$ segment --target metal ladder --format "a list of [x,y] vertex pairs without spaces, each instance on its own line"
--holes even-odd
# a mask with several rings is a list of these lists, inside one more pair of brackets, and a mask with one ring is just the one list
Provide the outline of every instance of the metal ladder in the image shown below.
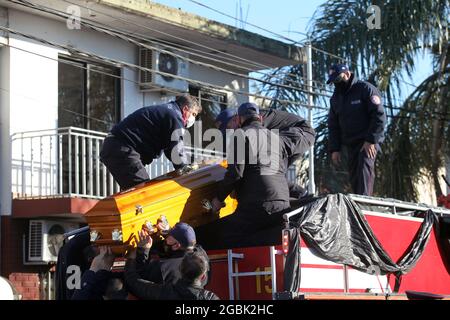
[[233,266],[234,261],[237,269],[237,263],[236,259],[243,259],[245,254],[239,253],[234,253],[231,249],[227,250],[228,276],[229,294],[229,300],[235,300],[235,296],[234,279],[239,277],[250,276],[271,275],[272,293],[272,299],[275,300],[276,288],[276,255],[283,255],[282,250],[276,250],[274,246],[270,246],[270,257],[271,271],[247,272],[242,272],[234,271]]

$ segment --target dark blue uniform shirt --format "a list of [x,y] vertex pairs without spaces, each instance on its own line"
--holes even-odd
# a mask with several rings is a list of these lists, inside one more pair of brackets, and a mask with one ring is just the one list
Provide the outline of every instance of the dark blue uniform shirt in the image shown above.
[[[177,169],[188,163],[185,153],[182,132],[184,128],[181,111],[177,103],[173,101],[169,103],[141,108],[129,115],[119,123],[112,128],[111,133],[133,148],[141,155],[141,159],[144,164],[151,163],[153,159],[160,157],[163,151],[168,159],[174,163],[174,167]],[[172,158],[175,154],[179,157],[179,161]]]
[[349,86],[343,90],[335,89],[333,95],[330,100],[330,109],[328,117],[329,141],[329,152],[340,151],[342,145],[351,145],[360,143],[365,141],[374,144],[381,144],[384,140],[384,130],[386,118],[380,92],[376,87],[367,82],[358,80],[354,74],[351,75]]

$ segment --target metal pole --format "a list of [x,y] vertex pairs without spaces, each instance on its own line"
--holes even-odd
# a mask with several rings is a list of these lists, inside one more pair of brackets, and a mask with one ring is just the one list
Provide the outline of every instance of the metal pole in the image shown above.
[[78,195],[80,193],[79,182],[79,161],[80,157],[79,152],[79,139],[81,138],[84,140],[84,136],[83,139],[82,137],[75,135],[74,136],[75,149],[74,154],[74,161],[75,171],[74,175],[75,179],[74,178],[75,188],[75,193]]
[[48,288],[47,286],[48,292],[48,299],[46,300],[51,300],[51,273],[49,269],[48,274]]
[[[94,177],[93,170],[93,156],[92,158],[93,152],[93,145],[92,138],[88,138],[88,156],[89,154],[88,163],[88,171],[89,169],[88,178],[89,178],[88,183],[88,191],[90,196],[93,196],[93,175]],[[85,140],[84,138],[83,141]]]
[[[307,75],[308,97],[308,107],[309,105],[308,114],[308,119],[309,123],[313,128],[313,118],[312,114],[313,108],[312,110],[313,104],[313,89],[312,84],[313,86],[312,71],[312,52],[311,43],[307,43],[306,47],[307,67]],[[315,194],[314,170],[314,144],[310,147],[309,156],[309,179],[308,190],[310,194]]]
[[[81,159],[82,163],[82,171],[81,175],[82,185],[82,195],[86,195],[87,190],[86,183],[86,156],[90,157],[90,153],[86,154],[86,137],[81,137],[82,139],[82,154]],[[78,179],[79,179],[78,175],[77,178]]]
[[97,196],[101,196],[100,189],[100,159],[99,152],[100,154],[99,146],[100,148],[99,140],[100,139],[96,138],[95,143],[95,159],[96,163],[95,168],[96,166],[95,174],[96,180],[95,178],[96,184],[96,190],[95,195]]
[[[10,98],[9,94],[10,84],[10,49],[6,47],[0,47],[0,86],[5,90],[0,92],[0,174],[0,252],[2,248],[1,229],[2,217],[12,215],[12,144],[10,128]],[[4,8],[0,8],[0,19],[6,18],[6,25],[8,25],[8,9]],[[0,253],[0,271],[3,258]],[[22,164],[22,175],[23,173],[23,162]],[[9,41],[7,37],[5,38]]]
[[227,254],[228,272],[228,276],[229,296],[229,300],[234,300],[234,294],[233,275],[233,254],[232,250],[227,250]]
[[274,246],[271,246],[270,249],[270,254],[271,270],[272,276],[271,274],[272,290],[272,300],[275,300],[277,288],[276,279],[276,251]]

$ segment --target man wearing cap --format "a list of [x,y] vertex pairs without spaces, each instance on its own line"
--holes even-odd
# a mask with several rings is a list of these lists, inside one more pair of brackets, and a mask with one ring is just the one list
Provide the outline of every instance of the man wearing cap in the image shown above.
[[[285,170],[303,155],[313,144],[315,140],[315,130],[310,126],[306,120],[299,116],[288,112],[272,109],[259,110],[263,126],[270,130],[278,130],[282,145]],[[240,126],[236,108],[227,108],[220,113],[216,119],[216,127],[222,132],[225,141],[226,133],[226,129],[236,129]],[[288,182],[289,189],[291,197],[298,198],[305,195],[307,191],[295,183]]]
[[327,84],[332,83],[336,86],[330,101],[330,110],[328,116],[329,142],[329,150],[334,165],[338,165],[341,161],[341,151],[346,150],[348,157],[348,169],[352,188],[354,193],[368,196],[372,195],[375,175],[374,169],[376,156],[380,150],[380,145],[384,140],[384,130],[386,119],[380,92],[375,86],[365,81],[358,80],[355,74],[349,71],[348,65],[343,64],[335,64],[330,69]]
[[184,148],[183,137],[183,130],[193,125],[196,117],[201,111],[201,107],[196,98],[188,95],[180,95],[173,101],[164,104],[141,108],[128,116],[113,127],[109,135],[105,138],[100,155],[102,161],[111,173],[122,189],[127,189],[150,179],[144,165],[149,164],[164,153],[171,161],[180,174],[185,173],[192,169]]
[[290,207],[289,198],[289,192],[283,163],[282,148],[278,135],[265,128],[262,124],[258,106],[253,103],[244,103],[238,109],[238,119],[240,128],[235,131],[229,146],[232,150],[227,150],[228,160],[228,166],[223,180],[218,187],[217,196],[211,201],[213,213],[219,211],[223,204],[224,200],[234,189],[238,203],[236,211],[232,214],[209,224],[203,225],[196,229],[197,236],[207,248],[220,248],[242,243],[249,234],[255,233],[279,222],[282,212]]
[[160,284],[147,280],[141,278],[137,270],[136,251],[132,250],[127,256],[125,268],[125,281],[131,293],[140,299],[153,300],[219,300],[218,296],[212,292],[204,289],[206,279],[208,270],[208,264],[203,255],[198,252],[190,252],[183,256],[179,265],[180,278],[174,283],[168,283]]
[[160,245],[155,253],[159,259],[150,259],[150,249],[152,249],[153,242],[150,234],[143,230],[139,234],[140,240],[138,244],[137,257],[137,268],[142,278],[157,283],[176,283],[181,277],[179,267],[182,260],[186,253],[195,251],[203,255],[205,260],[209,263],[208,256],[201,246],[196,244],[196,235],[193,228],[187,223],[180,222],[170,229],[167,236],[161,245]]

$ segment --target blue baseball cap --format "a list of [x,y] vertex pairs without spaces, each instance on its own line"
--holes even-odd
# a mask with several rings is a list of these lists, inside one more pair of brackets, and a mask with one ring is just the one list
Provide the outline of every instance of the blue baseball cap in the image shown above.
[[196,236],[194,230],[189,224],[181,222],[179,222],[171,229],[169,231],[168,235],[173,237],[174,238],[185,248],[192,247],[190,246],[195,245],[196,240]]
[[240,116],[259,115],[259,107],[254,103],[247,102],[242,104],[241,104],[238,109],[238,115]]
[[338,75],[344,72],[349,71],[349,68],[347,64],[333,64],[329,70],[329,75],[328,79],[326,83],[328,84],[332,83],[336,79]]
[[227,108],[219,113],[215,120],[216,122],[220,122],[219,131],[220,129],[223,133],[226,130],[228,122],[235,116],[237,115],[237,109],[235,108]]

